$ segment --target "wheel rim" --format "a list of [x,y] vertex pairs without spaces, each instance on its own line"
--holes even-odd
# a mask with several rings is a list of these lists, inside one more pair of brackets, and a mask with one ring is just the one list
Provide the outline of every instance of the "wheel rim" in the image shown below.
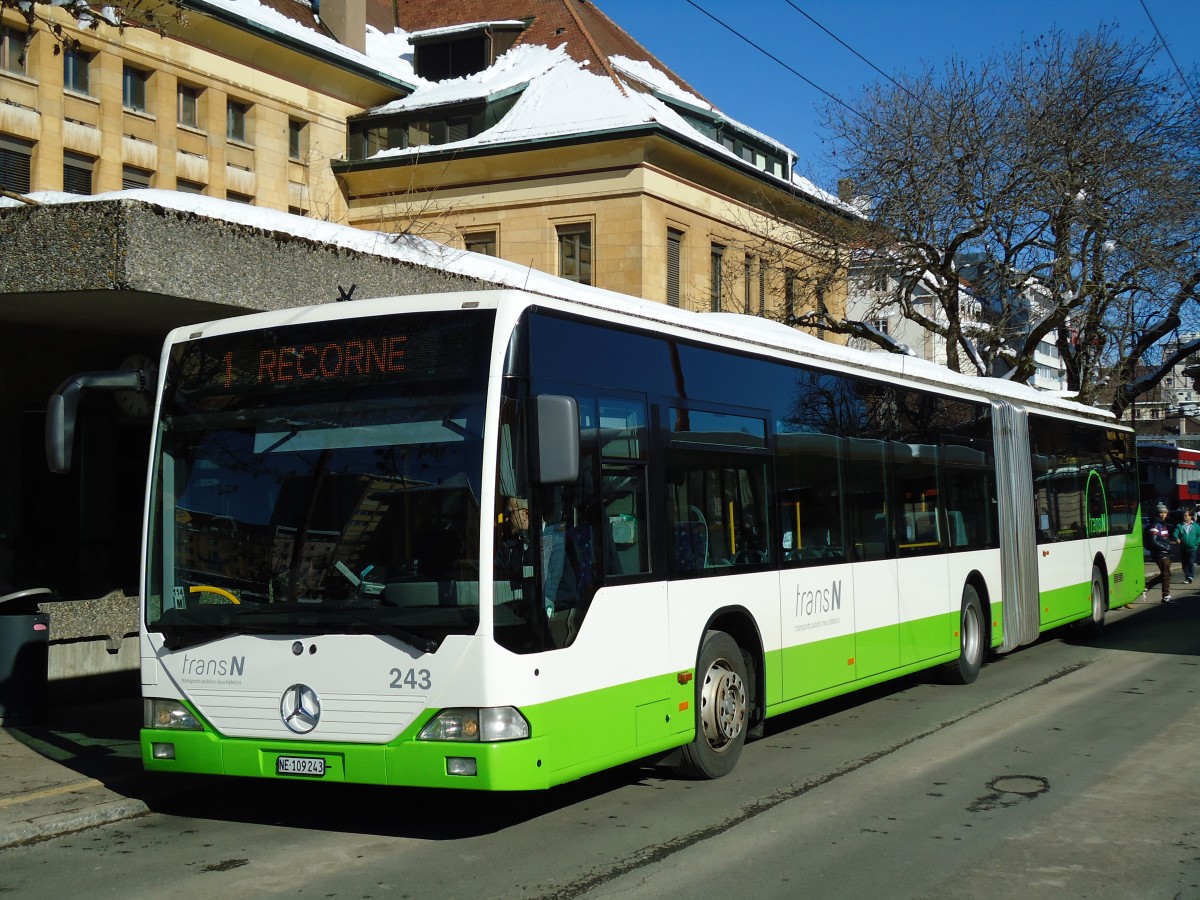
[[1107,610],[1105,601],[1103,588],[1098,580],[1094,580],[1092,584],[1092,605],[1093,611],[1092,615],[1094,623],[1099,623],[1103,621]]
[[745,725],[747,706],[747,696],[743,680],[725,659],[718,659],[713,662],[705,675],[701,693],[701,721],[706,741],[713,750],[720,752],[729,747],[740,734]]
[[980,658],[982,642],[982,631],[977,608],[972,604],[968,604],[963,608],[961,630],[962,652],[963,657],[973,663]]

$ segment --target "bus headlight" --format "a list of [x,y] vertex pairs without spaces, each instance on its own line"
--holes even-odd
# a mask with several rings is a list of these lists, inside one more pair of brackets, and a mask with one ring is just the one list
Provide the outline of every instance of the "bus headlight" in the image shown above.
[[524,739],[529,737],[530,731],[528,722],[519,711],[512,707],[491,708],[452,708],[440,711],[420,732],[418,739],[426,741],[492,742]]
[[202,726],[186,707],[179,700],[173,700],[154,698],[144,698],[144,727],[155,729],[202,730]]

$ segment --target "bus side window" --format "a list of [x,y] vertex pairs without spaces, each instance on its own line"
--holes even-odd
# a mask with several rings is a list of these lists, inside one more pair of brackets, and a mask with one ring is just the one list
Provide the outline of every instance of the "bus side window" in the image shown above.
[[647,409],[644,399],[601,396],[598,401],[602,507],[600,520],[603,531],[603,571],[608,576],[636,575],[650,572],[647,483],[648,447],[647,436]]
[[777,470],[779,489],[777,494],[780,519],[780,546],[784,565],[810,565],[845,561],[838,457],[841,440],[834,435],[813,433],[784,433],[777,436],[778,453]]

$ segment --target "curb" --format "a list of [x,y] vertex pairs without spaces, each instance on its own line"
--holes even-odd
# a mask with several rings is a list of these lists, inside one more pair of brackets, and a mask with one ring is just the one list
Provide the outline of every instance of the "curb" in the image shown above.
[[148,805],[142,800],[123,798],[97,804],[83,810],[41,816],[25,821],[8,824],[0,835],[0,850],[52,838],[94,827],[140,816],[150,812]]

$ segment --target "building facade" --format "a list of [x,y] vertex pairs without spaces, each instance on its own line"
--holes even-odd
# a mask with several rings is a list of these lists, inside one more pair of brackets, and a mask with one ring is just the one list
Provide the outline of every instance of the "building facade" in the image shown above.
[[[437,2],[433,0],[324,0],[319,9],[303,0],[184,0],[185,22],[165,21],[163,30],[78,27],[61,8],[39,4],[35,24],[8,7],[0,18],[0,208],[0,332],[1,424],[13,438],[0,453],[5,490],[0,501],[0,588],[50,586],[58,597],[91,597],[134,586],[149,422],[114,410],[110,397],[94,398],[82,412],[80,437],[96,467],[63,479],[47,473],[41,439],[46,399],[70,374],[152,363],[170,328],[252,310],[331,301],[354,283],[357,298],[452,288],[462,279],[447,271],[371,276],[384,263],[291,237],[294,223],[336,224],[391,233],[382,242],[420,236],[565,279],[690,308],[788,317],[817,302],[840,308],[845,289],[816,293],[772,245],[804,246],[806,225],[819,216],[846,214],[831,197],[792,175],[794,160],[787,148],[717,112],[589,3],[575,0]],[[172,204],[155,203],[153,194],[74,204],[36,204],[38,191],[90,195],[139,188],[171,192]],[[246,229],[211,215],[213,203],[279,213],[289,222]],[[555,131],[528,113],[558,102],[586,111]],[[595,102],[561,90],[564,77]],[[495,79],[519,68],[524,74],[501,86]],[[61,27],[65,42],[48,31],[45,20]],[[483,89],[465,97],[463,84]]]
[[[848,290],[847,309],[850,318],[867,322],[871,327],[908,348],[919,357],[944,366],[947,362],[946,339],[902,314],[895,300],[899,288],[896,272],[885,263],[874,260],[863,260],[851,266]],[[1052,340],[1042,339],[1034,351],[1035,371],[1028,384],[1042,390],[1058,392],[1067,390],[1066,369],[1057,346]],[[981,289],[981,280],[968,278],[971,269],[966,266],[960,293],[960,313],[965,331],[995,328],[997,323],[989,321],[986,289]],[[930,290],[919,282],[912,291],[912,302],[918,313],[933,322],[945,323],[945,314]],[[1031,292],[1013,306],[1018,311],[1014,321],[1006,324],[1020,333],[1037,307],[1036,295]],[[856,337],[851,343],[859,349],[881,350],[878,344]]]
[[[791,174],[795,160],[786,147],[716,111],[590,3],[579,0],[465,0],[459,3],[328,0],[318,8],[302,0],[264,0],[259,4],[185,0],[186,22],[164,21],[164,34],[144,29],[81,29],[61,10],[42,8],[74,43],[67,45],[6,9],[0,58],[0,188],[16,194],[47,191],[93,194],[129,188],[154,188],[201,194],[374,230],[419,235],[585,283],[693,309],[732,309],[784,319],[819,299],[793,273],[814,264],[778,265],[781,220],[789,253],[802,255],[812,216],[845,215],[833,198]],[[518,78],[502,63],[523,54],[545,60]],[[845,290],[824,286],[818,302],[840,309]],[[552,110],[555,128],[531,113]]]

